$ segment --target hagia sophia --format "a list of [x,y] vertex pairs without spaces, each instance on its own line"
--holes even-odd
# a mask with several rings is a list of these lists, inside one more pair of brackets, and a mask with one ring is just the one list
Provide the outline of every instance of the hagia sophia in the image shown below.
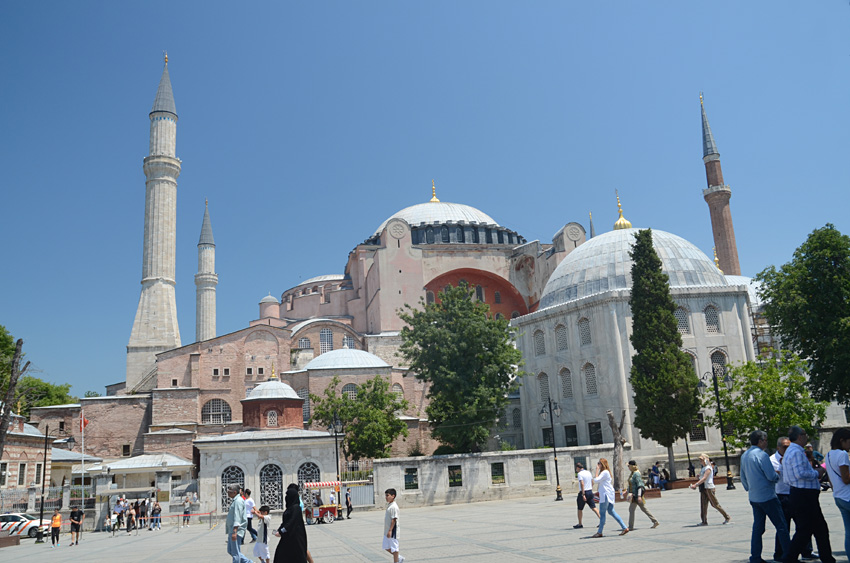
[[[398,354],[402,324],[396,312],[405,305],[435,301],[444,287],[465,281],[496,316],[510,319],[528,372],[499,425],[497,441],[519,448],[597,444],[614,441],[604,413],[627,411],[624,433],[634,449],[662,452],[657,443],[641,438],[633,424],[634,402],[628,375],[631,363],[630,250],[635,230],[621,209],[613,230],[599,234],[575,221],[559,226],[550,242],[531,241],[472,206],[439,200],[437,185],[423,188],[423,200],[375,223],[377,228],[351,249],[343,272],[323,273],[259,301],[258,316],[227,335],[216,332],[216,292],[215,243],[209,209],[204,210],[199,239],[195,339],[186,345],[180,340],[175,293],[176,193],[181,164],[176,148],[177,112],[166,61],[150,115],[150,151],[143,163],[146,180],[142,288],[128,345],[125,381],[108,386],[106,396],[81,399],[79,404],[33,409],[32,425],[65,428],[68,436],[79,435],[80,408],[89,422],[86,451],[105,460],[165,453],[193,462],[196,473],[217,483],[211,492],[231,479],[272,471],[278,481],[320,479],[334,474],[333,440],[324,428],[310,428],[310,394],[321,395],[334,375],[341,379],[341,393],[356,393],[356,386],[378,375],[388,379],[392,390],[412,405],[401,416],[411,435],[393,444],[393,453],[402,457],[415,450],[430,453],[437,445],[428,432],[426,385],[411,377]],[[713,259],[682,237],[653,228],[654,243],[669,279],[684,350],[692,356],[697,374],[755,359],[753,318],[757,300],[750,279],[741,276],[730,207],[731,190],[723,179],[717,147],[701,100],[703,155],[707,181],[703,194],[709,208],[716,249]],[[696,424],[690,440],[704,449],[717,449],[722,441],[716,430]],[[563,415],[553,424],[538,416],[549,398],[559,401]],[[244,444],[263,444],[247,456]]]

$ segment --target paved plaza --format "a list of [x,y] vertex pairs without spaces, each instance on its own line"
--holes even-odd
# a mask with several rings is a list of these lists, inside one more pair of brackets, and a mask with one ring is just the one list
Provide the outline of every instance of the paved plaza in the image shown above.
[[[526,561],[671,561],[742,562],[748,559],[752,516],[745,492],[740,485],[733,492],[718,487],[718,499],[734,520],[730,525],[721,525],[722,517],[710,507],[708,527],[696,527],[699,517],[699,494],[689,489],[665,492],[663,498],[650,500],[648,505],[662,525],[652,531],[645,516],[638,512],[635,531],[623,537],[617,537],[617,525],[609,518],[604,539],[589,539],[595,531],[596,517],[585,509],[585,529],[575,530],[576,512],[574,494],[568,494],[564,502],[553,502],[551,498],[533,498],[409,509],[402,509],[400,521],[401,552],[409,563],[454,560],[475,563]],[[123,563],[157,561],[228,561],[222,524],[204,522],[184,529],[168,527],[159,532],[140,531],[137,535],[97,533],[85,533],[80,546],[68,547],[68,534],[63,534],[61,548],[54,549],[26,538],[20,547],[0,548],[0,561],[119,561]],[[356,511],[351,520],[307,527],[309,546],[316,563],[369,561],[390,562],[392,557],[380,550],[383,510]],[[834,552],[839,561],[845,556],[843,546],[843,524],[831,494],[821,494],[821,503],[829,524]],[[769,531],[766,535],[764,558],[770,561],[774,537]],[[628,505],[618,502],[616,511],[627,520]],[[250,556],[253,547],[246,543],[242,551]],[[273,538],[272,550],[278,541]]]

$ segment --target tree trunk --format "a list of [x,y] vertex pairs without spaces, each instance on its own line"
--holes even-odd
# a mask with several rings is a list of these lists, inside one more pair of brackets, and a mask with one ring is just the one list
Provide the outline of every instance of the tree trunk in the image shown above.
[[19,369],[22,352],[23,339],[18,339],[12,360],[9,381],[4,402],[0,407],[2,410],[2,416],[0,416],[0,459],[2,456],[12,411],[12,406],[14,399],[15,391],[19,377],[26,371],[31,362],[26,363],[22,371]]
[[625,420],[626,412],[624,409],[618,426],[614,419],[614,413],[609,409],[606,414],[614,437],[614,452],[611,466],[614,490],[617,491],[622,490],[623,478],[623,446],[626,442],[621,433]]
[[676,472],[673,448],[671,445],[668,449],[668,468],[670,476],[670,481],[676,481],[678,478]]

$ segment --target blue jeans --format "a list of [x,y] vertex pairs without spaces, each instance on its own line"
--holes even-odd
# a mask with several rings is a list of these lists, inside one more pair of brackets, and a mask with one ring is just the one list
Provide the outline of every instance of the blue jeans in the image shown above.
[[839,509],[843,519],[845,531],[844,540],[845,553],[850,557],[850,502],[838,498],[834,498],[836,504]]
[[776,536],[780,544],[783,554],[790,554],[790,540],[789,531],[785,520],[782,506],[778,498],[774,498],[764,502],[754,502],[750,501],[753,511],[753,524],[751,540],[751,552],[750,563],[758,563],[763,561],[761,554],[762,554],[763,545],[762,538],[765,531],[765,522],[768,517],[776,530]]
[[627,527],[621,517],[615,512],[613,503],[602,501],[600,504],[600,520],[597,533],[602,534],[607,514],[611,514],[622,529],[626,529]]
[[232,556],[232,563],[253,563],[251,559],[242,554],[240,546],[242,538],[237,535],[237,539],[234,541],[231,534],[227,534],[227,553]]

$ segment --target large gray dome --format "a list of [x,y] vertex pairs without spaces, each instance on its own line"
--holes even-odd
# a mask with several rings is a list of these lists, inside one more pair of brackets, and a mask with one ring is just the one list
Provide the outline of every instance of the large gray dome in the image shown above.
[[426,202],[402,209],[384,221],[374,234],[379,235],[386,225],[392,219],[397,218],[404,219],[410,226],[417,226],[422,223],[431,224],[436,223],[443,224],[449,222],[463,222],[470,223],[475,222],[481,225],[499,226],[491,217],[479,210],[470,206],[462,204],[442,202]]
[[329,369],[375,368],[386,368],[390,366],[380,358],[366,351],[353,349],[345,348],[326,352],[316,357],[307,364],[304,369],[308,370]]
[[[572,251],[556,268],[545,287],[540,302],[541,309],[612,290],[630,288],[632,284],[631,273],[633,262],[629,256],[638,229],[624,229],[608,232],[593,238]],[[705,287],[729,285],[725,277],[710,258],[694,245],[681,237],[663,231],[653,230],[653,245],[662,262],[662,269],[669,277],[670,287]]]

